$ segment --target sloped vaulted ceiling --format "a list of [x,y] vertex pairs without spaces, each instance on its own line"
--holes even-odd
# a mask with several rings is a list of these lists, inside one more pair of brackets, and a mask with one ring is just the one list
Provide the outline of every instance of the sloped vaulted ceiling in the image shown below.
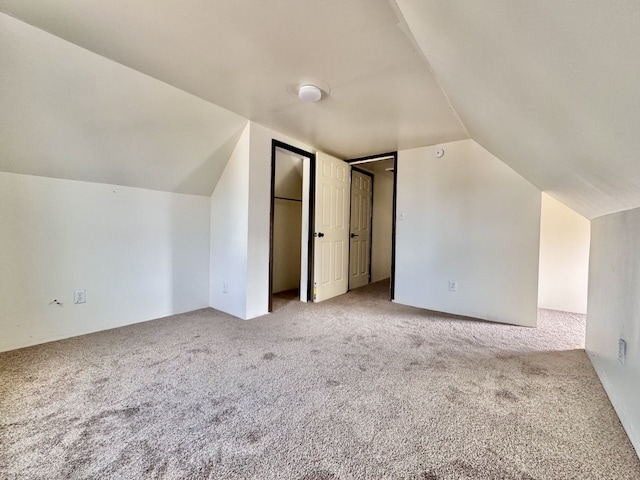
[[[143,0],[0,0],[0,10],[20,20],[5,19],[0,39],[0,94],[4,117],[0,126],[0,170],[143,186],[147,188],[203,194],[210,192],[246,119],[253,120],[334,155],[345,158],[428,145],[471,137],[523,176],[588,218],[640,206],[640,3],[636,0],[528,0],[321,0],[185,0],[180,2]],[[303,104],[291,95],[292,88],[307,81],[330,87],[330,95],[317,104]],[[41,78],[62,79],[70,80],[66,98],[42,92]],[[30,42],[43,43],[30,52],[37,56],[30,65],[21,51]],[[41,107],[55,116],[42,118]],[[45,37],[50,34],[63,39],[56,42]],[[93,97],[102,103],[93,109]]]
[[244,118],[194,96],[95,54],[10,17],[0,14],[0,171],[119,185],[190,194],[210,195],[226,164],[247,122]]
[[588,218],[640,206],[640,3],[636,0],[546,0],[524,1],[498,0],[473,1],[463,0],[397,0],[397,5],[434,72],[472,138],[533,183]]
[[[175,1],[135,0],[0,0],[0,10],[12,16],[11,25],[24,21],[34,37],[53,36],[45,41],[69,52],[33,63],[46,75],[45,62],[52,69],[69,73],[84,66],[83,98],[89,103],[94,88],[107,106],[106,114],[91,111],[89,116],[97,121],[82,125],[65,124],[77,137],[58,135],[55,141],[87,141],[92,134],[122,155],[104,155],[99,149],[79,152],[75,166],[61,160],[61,171],[94,181],[112,181],[100,173],[121,158],[130,157],[129,172],[118,182],[151,171],[158,181],[145,181],[146,188],[173,189],[167,178],[174,178],[183,163],[190,167],[203,162],[209,167],[221,163],[202,160],[205,147],[220,145],[223,151],[237,130],[235,116],[252,120],[335,156],[347,158],[468,138],[467,132],[455,114],[418,49],[400,25],[392,4],[387,0],[189,0]],[[208,128],[200,121],[203,113],[196,113],[179,124],[180,129],[193,125],[194,131],[184,131],[183,142],[172,142],[172,115],[150,113],[134,122],[137,130],[128,130],[128,115],[139,108],[123,108],[122,91],[131,90],[129,81],[169,90],[124,72],[123,66],[199,98],[220,111],[193,101],[194,109],[208,110],[218,128]],[[307,105],[295,97],[296,86],[310,81],[331,92],[320,103]],[[21,74],[37,91],[40,79],[16,68],[3,79],[19,92],[14,73]],[[119,81],[106,84],[92,73],[95,64],[106,70],[119,70]],[[21,130],[24,139],[39,138],[41,131],[25,121]],[[181,183],[180,191],[199,193],[204,189],[191,180]],[[0,139],[15,147],[10,124],[0,135]],[[36,115],[39,105],[14,105],[21,116],[29,109]],[[144,105],[155,106],[154,94],[143,90]],[[216,119],[226,119],[233,125],[231,137]],[[24,151],[24,145],[16,146],[14,168],[25,164],[16,157]],[[209,178],[211,190],[216,179],[203,173],[197,181]],[[46,160],[52,150],[42,148],[39,157]],[[43,174],[34,160],[30,173]],[[159,165],[153,153],[159,150],[164,163]],[[201,151],[193,152],[192,143],[203,145]],[[80,66],[73,61],[79,56],[86,57]],[[114,133],[104,142],[104,129]],[[118,120],[108,111],[112,108],[119,114]],[[156,146],[154,137],[160,140],[164,148]],[[79,176],[78,168],[84,167],[87,171]],[[17,48],[24,47],[24,42],[17,40]],[[32,32],[42,28],[41,35]]]

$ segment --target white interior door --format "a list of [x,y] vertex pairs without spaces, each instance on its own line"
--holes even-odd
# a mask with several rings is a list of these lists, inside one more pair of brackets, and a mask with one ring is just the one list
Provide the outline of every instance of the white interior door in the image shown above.
[[371,225],[372,183],[372,177],[353,169],[351,177],[351,182],[350,250],[350,262],[349,289],[358,288],[368,284],[370,279]]
[[348,283],[349,225],[350,191],[350,167],[346,162],[322,153],[317,153],[316,174],[314,238],[314,301],[322,301],[347,292]]

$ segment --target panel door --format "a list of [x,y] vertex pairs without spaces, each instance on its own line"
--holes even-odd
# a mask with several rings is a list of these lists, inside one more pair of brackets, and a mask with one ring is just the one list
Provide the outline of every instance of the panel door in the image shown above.
[[348,288],[349,220],[350,190],[350,167],[346,162],[322,153],[318,153],[316,164],[316,188],[314,230],[314,301],[322,301],[346,293]]
[[349,289],[358,288],[368,284],[370,280],[371,234],[372,177],[353,169],[351,178],[352,182],[351,186],[350,245],[350,259],[349,266],[350,270]]

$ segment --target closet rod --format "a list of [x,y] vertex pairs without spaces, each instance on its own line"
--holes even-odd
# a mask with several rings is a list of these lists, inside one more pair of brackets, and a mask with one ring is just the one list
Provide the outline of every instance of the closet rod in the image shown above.
[[274,196],[274,198],[278,199],[291,201],[302,202],[302,200],[301,199],[297,199],[284,197]]

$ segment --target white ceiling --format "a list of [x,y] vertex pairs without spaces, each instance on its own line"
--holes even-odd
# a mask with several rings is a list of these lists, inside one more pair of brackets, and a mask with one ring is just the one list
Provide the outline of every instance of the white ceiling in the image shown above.
[[640,3],[636,0],[539,0],[524,2],[508,0],[487,0],[480,2],[464,0],[397,0],[397,4],[438,79],[473,139],[530,181],[588,218],[640,206],[640,24]]
[[0,14],[0,171],[144,188],[179,193],[210,195],[225,167],[248,121],[243,117],[72,44],[10,17]]
[[[468,138],[467,134],[412,41],[398,25],[399,20],[388,0],[232,0],[196,0],[168,1],[146,0],[0,0],[2,10],[26,22],[108,58],[116,61],[341,158],[347,158]],[[290,93],[298,86],[309,81],[331,91],[326,99],[316,104],[304,104]]]
[[[139,136],[129,133],[126,109],[89,114],[102,143],[141,144],[134,150],[148,160],[135,172],[112,172],[122,182],[155,168],[155,154],[167,165],[174,161],[174,169],[156,169],[157,179],[147,187],[203,194],[212,187],[245,117],[334,155],[349,158],[457,140],[471,137],[523,176],[588,218],[640,206],[640,136],[636,132],[640,117],[640,3],[635,0],[537,0],[532,2],[447,0],[184,0],[180,2],[164,0],[0,0],[0,10],[28,23],[195,96],[183,117],[181,141],[172,141],[173,122],[167,116],[181,104],[180,93],[166,91],[161,98],[172,98],[161,110],[158,131],[153,108],[134,121]],[[316,83],[331,93],[318,104],[302,104],[291,93],[300,83]],[[122,71],[103,102],[141,92],[141,108],[152,102],[143,95],[144,86],[130,87]],[[162,183],[167,173],[185,169],[191,177],[203,179],[203,171],[217,170],[209,186],[187,179],[178,188]],[[186,128],[203,115],[210,131]],[[75,167],[60,159],[61,175],[72,178]],[[97,170],[110,167],[104,164],[87,173],[92,181],[104,181]],[[70,61],[65,76],[77,66]],[[179,158],[179,152],[188,152],[191,158]],[[7,119],[7,132],[16,130]],[[194,100],[208,100],[210,108]],[[9,83],[16,78],[5,72]],[[94,126],[89,121],[82,133]],[[154,139],[162,138],[160,148]]]

